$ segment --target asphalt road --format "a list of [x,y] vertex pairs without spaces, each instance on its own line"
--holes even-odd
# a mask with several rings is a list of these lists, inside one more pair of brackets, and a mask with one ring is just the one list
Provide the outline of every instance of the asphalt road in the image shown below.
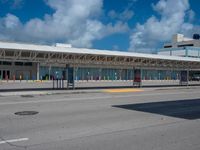
[[[0,150],[200,150],[200,144],[200,87],[192,87],[184,89],[175,88],[167,89],[145,89],[139,92],[125,92],[119,93],[115,91],[105,91],[89,93],[71,94],[43,95],[12,96],[0,97]],[[21,111],[35,111],[39,114],[20,116],[13,114]]]

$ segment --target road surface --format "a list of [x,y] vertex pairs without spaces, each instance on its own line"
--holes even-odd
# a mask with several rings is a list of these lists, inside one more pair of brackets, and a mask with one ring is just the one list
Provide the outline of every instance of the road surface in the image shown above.
[[[74,94],[36,95],[10,96],[0,97],[0,150],[200,150],[200,144],[200,87],[191,87],[187,88],[152,89],[132,90],[129,89],[125,90],[116,89],[112,90],[102,90],[98,92],[93,92]],[[15,115],[16,112],[22,112],[25,111],[33,111],[37,114],[29,115]]]

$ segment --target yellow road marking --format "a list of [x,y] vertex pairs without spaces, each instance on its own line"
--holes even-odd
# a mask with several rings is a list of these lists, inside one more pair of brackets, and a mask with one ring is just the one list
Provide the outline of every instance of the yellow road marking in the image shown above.
[[141,92],[145,90],[140,89],[136,89],[130,88],[128,89],[110,89],[104,90],[104,92],[111,93],[118,93],[131,92]]

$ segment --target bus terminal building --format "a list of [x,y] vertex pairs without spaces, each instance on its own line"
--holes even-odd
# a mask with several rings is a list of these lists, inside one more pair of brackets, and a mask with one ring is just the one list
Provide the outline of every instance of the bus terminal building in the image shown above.
[[187,72],[187,81],[189,77],[189,72],[198,72],[200,69],[200,58],[188,57],[172,56],[153,54],[147,54],[128,52],[114,51],[90,49],[78,48],[74,48],[69,45],[61,44],[57,44],[53,46],[43,45],[26,44],[22,43],[4,42],[0,42],[0,80],[45,80],[60,79],[67,80],[69,77],[69,68],[71,68],[73,79],[74,80],[138,80],[135,78],[139,78],[139,80],[179,80],[181,77],[181,72]]

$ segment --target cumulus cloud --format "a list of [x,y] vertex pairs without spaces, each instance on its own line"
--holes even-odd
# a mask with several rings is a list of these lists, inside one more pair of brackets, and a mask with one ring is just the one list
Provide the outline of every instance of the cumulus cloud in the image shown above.
[[108,16],[113,19],[119,19],[117,20],[127,21],[131,19],[133,17],[134,13],[133,11],[126,9],[122,12],[120,13],[118,13],[114,10],[112,10],[108,12]]
[[187,16],[188,14],[188,18],[189,22],[193,22],[195,18],[195,12],[193,10],[189,10]]
[[18,18],[15,16],[11,14],[7,14],[4,18],[0,18],[0,39],[7,40],[14,40],[16,36],[20,35],[21,25],[22,25],[19,19],[20,18]]
[[133,18],[134,14],[134,11],[132,10],[133,6],[137,1],[138,0],[128,0],[127,2],[127,6],[126,7],[123,11],[119,12],[121,11],[110,10],[108,13],[108,15],[111,19],[118,20],[125,22],[126,22]]
[[114,50],[119,50],[119,46],[117,45],[113,45],[112,48]]
[[[121,33],[125,32],[129,29],[127,24],[119,21],[114,24],[104,24],[98,20],[98,16],[100,16],[102,12],[103,0],[87,0],[87,2],[84,0],[46,0],[45,3],[55,11],[52,15],[46,14],[43,19],[35,18],[30,20],[24,24],[20,22],[19,18],[11,14],[9,14],[3,18],[0,19],[0,39],[11,39],[17,41],[25,41],[38,43],[52,43],[59,42],[70,43],[77,47],[92,47],[92,41],[103,38],[105,36],[115,33]],[[10,29],[14,27],[14,30]]]
[[[153,16],[148,19],[144,24],[137,24],[135,29],[130,37],[130,46],[129,50],[131,51],[146,52],[150,52],[154,51],[152,49],[158,48],[158,43],[170,40],[172,35],[179,32],[188,34],[192,31],[194,27],[191,23],[187,22],[185,18],[187,13],[190,9],[189,1],[187,0],[160,0],[156,5],[152,4],[153,9],[160,15],[159,17]],[[191,20],[193,16],[192,12],[189,13],[191,13],[190,20]]]

